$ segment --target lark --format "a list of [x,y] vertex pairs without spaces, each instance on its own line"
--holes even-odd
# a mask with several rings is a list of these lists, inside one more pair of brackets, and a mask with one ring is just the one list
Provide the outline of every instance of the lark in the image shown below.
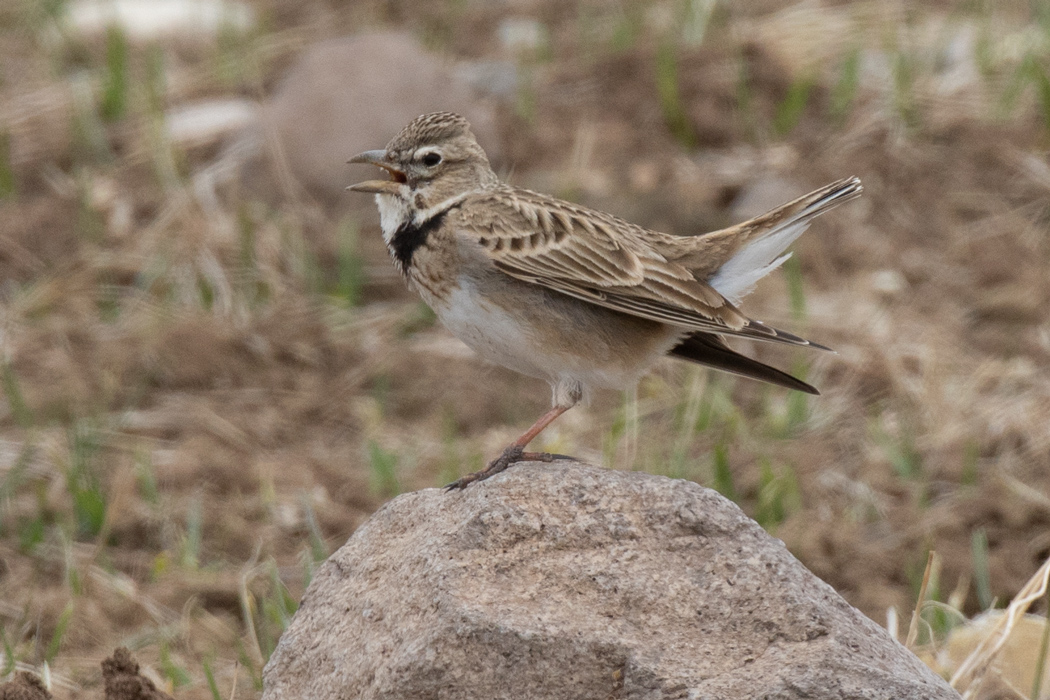
[[756,283],[790,257],[784,251],[818,215],[861,194],[861,183],[856,177],[839,180],[756,218],[722,230],[690,236],[676,236],[643,228],[606,213],[500,182],[464,117],[443,111],[415,118],[382,149],[360,153],[348,162],[378,166],[388,172],[388,179],[364,181],[347,189],[375,195],[384,239],[397,269],[429,305],[446,328],[485,359],[550,383],[553,406],[484,469],[447,485],[459,490],[526,460],[550,461],[564,456],[524,451],[528,444],[553,421],[597,388],[628,389],[664,355],[795,390],[819,394],[811,385],[729,348],[727,337],[828,349],[745,316],[736,305]]

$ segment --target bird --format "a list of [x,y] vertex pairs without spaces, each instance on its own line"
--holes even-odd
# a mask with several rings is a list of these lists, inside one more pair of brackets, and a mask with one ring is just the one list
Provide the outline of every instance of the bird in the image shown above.
[[347,190],[374,195],[384,240],[396,268],[449,331],[486,360],[551,384],[552,407],[482,470],[461,477],[445,488],[453,491],[488,478],[521,461],[550,461],[567,457],[525,449],[549,424],[598,388],[629,389],[661,358],[668,356],[810,394],[820,393],[806,382],[731,349],[726,338],[741,338],[828,350],[823,346],[745,316],[736,305],[757,283],[791,256],[784,252],[817,216],[860,195],[863,186],[856,176],[838,180],[760,216],[720,230],[694,235],[673,235],[647,229],[601,211],[501,182],[465,118],[447,111],[417,116],[382,148],[357,154],[348,163],[379,166],[387,178],[356,183]]

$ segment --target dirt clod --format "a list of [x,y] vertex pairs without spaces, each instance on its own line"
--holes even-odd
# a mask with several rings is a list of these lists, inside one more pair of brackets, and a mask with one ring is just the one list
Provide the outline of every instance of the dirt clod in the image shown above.
[[126,647],[121,647],[114,650],[113,655],[102,662],[102,668],[105,686],[105,700],[172,700],[171,696],[157,689],[154,683],[149,679],[140,674],[140,667]]
[[39,677],[28,672],[23,671],[17,673],[12,681],[0,685],[0,700],[51,700],[52,696],[45,687]]

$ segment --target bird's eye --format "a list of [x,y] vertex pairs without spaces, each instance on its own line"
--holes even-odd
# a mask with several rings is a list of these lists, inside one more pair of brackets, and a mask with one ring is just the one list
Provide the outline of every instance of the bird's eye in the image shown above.
[[436,152],[427,152],[422,158],[422,162],[425,166],[429,167],[433,167],[437,165],[441,162],[442,158],[440,154]]

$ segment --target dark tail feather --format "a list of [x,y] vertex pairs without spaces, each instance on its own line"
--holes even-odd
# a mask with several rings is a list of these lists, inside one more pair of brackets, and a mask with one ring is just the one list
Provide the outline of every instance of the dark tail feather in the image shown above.
[[812,386],[780,370],[747,357],[733,350],[718,336],[711,334],[698,332],[688,336],[670,351],[670,355],[724,371],[819,396],[819,391]]

